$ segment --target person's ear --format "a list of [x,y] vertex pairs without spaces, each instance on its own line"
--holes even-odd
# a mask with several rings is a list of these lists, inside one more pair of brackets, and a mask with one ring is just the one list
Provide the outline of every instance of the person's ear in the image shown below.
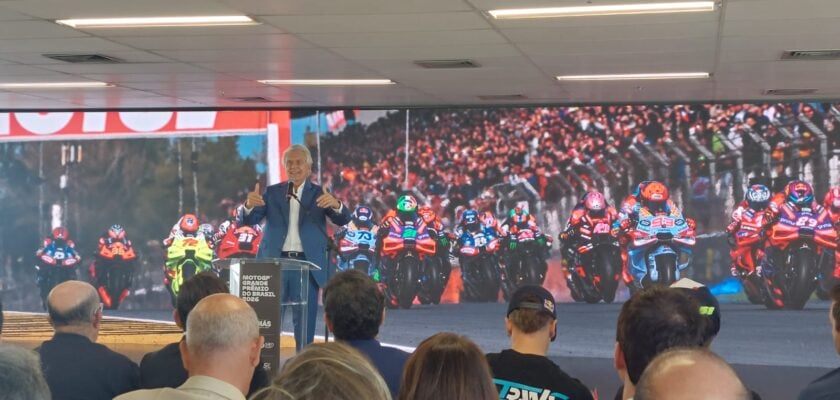
[[383,308],[382,312],[382,316],[379,326],[380,324],[380,328],[383,325],[386,318],[386,308]]
[[618,372],[620,377],[623,378],[623,374],[625,374],[627,369],[624,354],[619,343],[617,341],[615,345],[614,356],[614,367]]
[[92,324],[94,329],[99,330],[101,325],[103,314],[102,306],[99,306],[94,313]]
[[513,325],[509,318],[507,316],[505,319],[505,327],[507,336],[509,337],[512,335],[512,331]]
[[186,340],[179,341],[179,348],[181,355],[182,364],[185,370],[189,372],[190,370],[190,356],[186,342]]
[[324,313],[323,317],[325,325],[329,331],[329,332],[333,333],[334,332],[333,327],[333,325],[330,319],[328,314]]
[[255,341],[253,346],[249,355],[249,360],[251,367],[255,367],[259,364],[260,360],[260,354],[265,342],[265,338],[263,336],[259,336],[257,340]]
[[553,320],[551,324],[549,329],[550,339],[553,343],[555,341],[557,334],[557,321]]
[[181,320],[180,314],[177,309],[173,311],[173,319],[177,327],[178,327],[183,331],[185,331],[185,321]]

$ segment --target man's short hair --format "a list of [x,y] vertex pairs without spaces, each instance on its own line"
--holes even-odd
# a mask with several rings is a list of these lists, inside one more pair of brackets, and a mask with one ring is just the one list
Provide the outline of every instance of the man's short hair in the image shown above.
[[285,165],[289,154],[293,151],[299,151],[303,152],[305,156],[305,160],[307,165],[312,166],[313,162],[313,157],[312,159],[311,151],[305,146],[301,144],[293,144],[284,151],[282,155],[282,162],[285,167]]
[[[209,356],[215,353],[237,348],[259,337],[258,318],[253,308],[249,306],[227,310],[214,309],[210,310],[206,308],[192,311],[186,325],[186,344],[191,354],[198,356]],[[196,306],[197,309],[205,301],[216,296],[233,296],[226,294],[213,294],[202,299]]]
[[377,337],[382,320],[385,303],[383,295],[372,278],[362,272],[355,270],[348,270],[337,274],[329,281],[324,290],[324,307],[325,313],[332,325],[333,332],[336,338],[342,340],[368,340]]
[[42,373],[40,362],[37,353],[14,345],[0,344],[0,400],[47,400],[51,398],[49,387]]
[[836,331],[840,332],[840,284],[836,284],[831,290],[832,307],[831,310],[835,325],[834,328]]
[[219,278],[212,272],[203,272],[192,277],[185,281],[182,285],[176,300],[176,309],[181,322],[186,329],[188,316],[190,312],[200,300],[210,295],[220,293],[227,293],[228,289],[224,281]]
[[533,333],[542,329],[552,321],[556,319],[556,303],[553,296],[549,291],[542,287],[537,285],[525,285],[516,290],[511,297],[508,307],[508,318],[514,327],[526,334]]
[[95,290],[91,290],[87,297],[76,306],[65,310],[61,310],[57,309],[48,296],[46,304],[49,317],[52,324],[57,327],[85,324],[92,323],[94,319],[94,315],[100,306],[99,297]]
[[654,287],[640,292],[624,303],[618,318],[616,339],[624,355],[624,360],[630,380],[633,384],[637,383],[643,371],[654,357],[665,350],[676,347],[699,347],[705,345],[708,319],[700,315],[698,302],[680,290]]

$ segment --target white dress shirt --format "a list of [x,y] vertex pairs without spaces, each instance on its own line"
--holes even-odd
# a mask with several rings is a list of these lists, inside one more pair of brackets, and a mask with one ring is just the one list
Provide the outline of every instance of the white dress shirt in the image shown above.
[[[303,183],[297,187],[294,191],[297,200],[293,199],[289,199],[289,213],[287,234],[281,250],[285,252],[291,251],[296,252],[304,252],[299,231],[300,205],[300,201],[305,183]],[[290,186],[293,183],[289,182]]]
[[121,395],[115,398],[115,400],[245,400],[246,398],[238,389],[229,383],[212,377],[199,375],[190,377],[184,384],[177,388],[167,388],[138,390]]

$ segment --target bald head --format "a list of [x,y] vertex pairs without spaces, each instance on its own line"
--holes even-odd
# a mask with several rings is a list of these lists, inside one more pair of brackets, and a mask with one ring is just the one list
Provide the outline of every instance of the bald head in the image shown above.
[[647,367],[639,380],[634,398],[636,400],[655,400],[659,399],[678,400],[702,400],[707,399],[730,400],[749,400],[751,396],[732,368],[724,360],[714,353],[704,348],[693,348],[689,349],[675,349],[664,352],[655,358]]
[[85,282],[72,280],[64,282],[54,287],[49,294],[47,298],[47,307],[51,323],[56,328],[68,326],[84,325],[88,325],[96,321],[95,316],[99,306],[99,298],[97,293],[93,286]]
[[246,348],[259,338],[258,320],[255,311],[244,300],[227,293],[209,295],[202,299],[189,314],[186,330],[186,345],[193,357],[211,357],[215,354]]

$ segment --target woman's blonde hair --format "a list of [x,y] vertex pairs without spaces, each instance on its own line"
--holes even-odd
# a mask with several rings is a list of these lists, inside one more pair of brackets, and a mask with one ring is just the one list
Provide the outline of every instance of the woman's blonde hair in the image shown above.
[[445,398],[479,400],[495,400],[499,398],[487,360],[477,345],[465,336],[443,332],[430,337],[423,341],[405,364],[398,400],[433,400]]
[[254,394],[251,400],[355,400],[359,399],[382,400],[391,400],[389,389],[378,371],[364,355],[350,346],[337,342],[319,344],[312,344],[287,362],[275,378],[270,386]]

